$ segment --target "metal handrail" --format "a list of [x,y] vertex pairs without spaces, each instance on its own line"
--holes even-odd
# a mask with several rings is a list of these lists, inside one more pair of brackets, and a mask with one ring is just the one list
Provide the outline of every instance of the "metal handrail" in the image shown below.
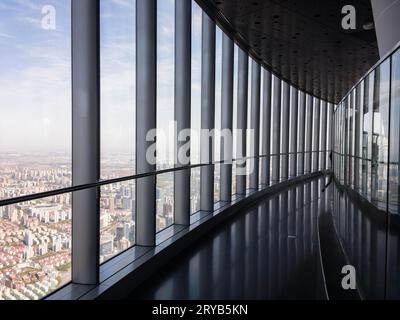
[[[150,172],[105,180],[100,180],[96,182],[52,190],[8,199],[0,200],[0,207],[36,200],[68,193],[71,193],[84,190],[96,188],[107,185],[134,180],[154,176],[181,171],[222,164],[226,163],[225,159],[211,163],[190,165],[177,167]],[[321,151],[315,151],[293,152],[277,154],[262,155],[258,156],[240,158],[236,159],[232,159],[232,162],[245,161],[243,160],[259,159],[278,156],[298,154],[304,154],[322,152],[329,152],[329,150],[323,150]]]

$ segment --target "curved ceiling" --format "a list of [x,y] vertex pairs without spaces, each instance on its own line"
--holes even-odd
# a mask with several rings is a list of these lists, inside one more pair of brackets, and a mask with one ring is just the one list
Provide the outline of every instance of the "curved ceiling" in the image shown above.
[[[362,76],[379,60],[379,55],[375,30],[365,30],[364,26],[373,23],[373,18],[370,0],[278,0],[199,0],[198,2],[206,7],[227,21],[230,26],[272,71],[300,89],[331,102],[338,103],[341,99]],[[356,16],[357,26],[356,30],[345,31],[341,26],[343,16],[341,12],[344,5],[353,5],[356,9]]]

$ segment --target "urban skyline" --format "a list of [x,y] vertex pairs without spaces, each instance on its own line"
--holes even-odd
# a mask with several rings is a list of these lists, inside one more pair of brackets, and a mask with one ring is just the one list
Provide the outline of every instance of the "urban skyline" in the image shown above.
[[[13,205],[0,207],[0,299],[40,299],[69,282],[71,278],[71,214],[71,193],[57,196]],[[4,200],[24,195],[63,188],[71,185],[71,169],[68,155],[61,155],[57,153],[31,157],[19,154],[0,154],[0,199]],[[135,180],[108,185],[101,188],[100,211],[100,263],[105,262],[135,244]],[[173,174],[164,174],[157,177],[157,191],[156,206],[157,232],[173,224],[174,178]],[[120,160],[116,166],[107,167],[107,158],[104,160],[103,179],[125,176],[131,169],[131,158],[115,154],[116,158],[110,157],[108,161]],[[200,169],[192,169],[191,212],[193,213],[199,210]]]

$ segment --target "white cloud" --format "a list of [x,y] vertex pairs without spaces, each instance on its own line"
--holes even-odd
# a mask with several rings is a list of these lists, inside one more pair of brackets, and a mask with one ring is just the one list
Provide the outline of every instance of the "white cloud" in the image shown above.
[[6,38],[11,39],[16,37],[6,33],[0,33],[0,38]]
[[117,5],[130,8],[134,8],[135,5],[135,1],[133,0],[111,0],[112,3]]

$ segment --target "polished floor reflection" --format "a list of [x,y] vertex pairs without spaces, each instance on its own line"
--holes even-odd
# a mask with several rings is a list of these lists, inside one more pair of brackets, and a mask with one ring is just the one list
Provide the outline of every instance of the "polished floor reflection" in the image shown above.
[[[332,214],[337,234],[345,252],[348,264],[354,266],[357,277],[357,289],[360,295],[364,299],[384,299],[386,296],[386,284],[387,224],[387,211],[378,209],[367,203],[360,203],[347,192],[340,191],[337,187],[332,190]],[[388,283],[389,288],[396,286],[395,282]],[[395,265],[392,264],[388,271]],[[400,236],[397,232],[397,240]]]
[[265,200],[242,214],[238,214],[234,218],[211,234],[209,238],[205,239],[173,261],[165,268],[130,295],[131,299],[158,299],[162,300],[177,299],[324,299],[323,281],[319,254],[318,233],[317,229],[319,213],[327,209],[327,193],[321,193],[325,180],[321,178],[292,188]]

